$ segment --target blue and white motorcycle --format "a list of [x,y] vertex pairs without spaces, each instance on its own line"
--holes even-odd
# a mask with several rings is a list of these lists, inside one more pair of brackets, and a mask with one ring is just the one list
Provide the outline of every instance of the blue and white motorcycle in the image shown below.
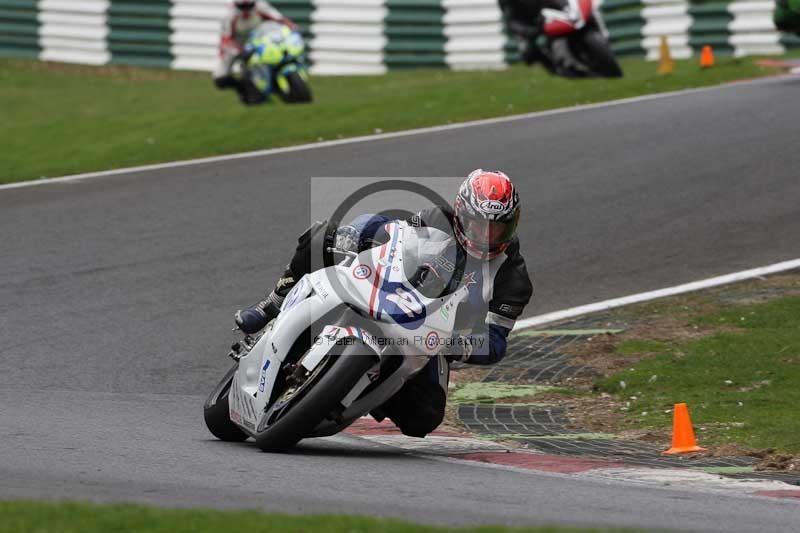
[[304,438],[334,435],[361,417],[381,406],[434,358],[439,358],[440,384],[447,391],[448,364],[443,354],[458,336],[455,328],[458,305],[469,300],[469,283],[454,278],[445,282],[431,268],[453,243],[451,236],[433,228],[416,228],[403,222],[390,222],[384,227],[391,239],[385,244],[359,253],[327,248],[343,260],[339,263],[304,276],[285,298],[280,315],[256,337],[249,336],[234,345],[230,355],[236,362],[208,397],[204,407],[205,422],[212,434],[225,441],[243,441],[251,437],[262,450],[273,452],[285,451]]
[[252,32],[239,59],[237,69],[243,85],[239,95],[244,103],[249,105],[266,103],[274,92],[286,103],[306,103],[312,101],[312,93],[309,85],[305,43],[301,34],[288,26],[274,21],[266,21]]

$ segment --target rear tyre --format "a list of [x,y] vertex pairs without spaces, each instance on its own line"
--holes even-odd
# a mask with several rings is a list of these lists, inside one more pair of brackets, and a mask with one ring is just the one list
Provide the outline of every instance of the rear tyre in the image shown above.
[[225,375],[212,392],[207,399],[204,405],[204,419],[207,427],[212,434],[221,440],[231,442],[242,442],[249,437],[243,431],[230,420],[228,396],[235,372],[238,368],[237,362]]
[[313,98],[310,87],[300,74],[295,71],[286,73],[285,76],[288,83],[288,89],[286,92],[278,90],[279,94],[285,103],[306,103],[311,102]]
[[308,387],[302,396],[293,400],[293,405],[288,406],[288,411],[255,437],[256,443],[264,452],[284,452],[313,431],[315,427],[331,413],[365,373],[376,363],[372,349],[360,342],[344,347],[340,356],[333,353],[319,364],[325,365],[318,374],[309,378],[315,380]]
[[570,47],[572,52],[580,62],[584,64],[594,75],[603,77],[614,78],[618,78],[623,76],[623,72],[611,50],[609,41],[599,30],[593,29],[589,29],[582,32],[580,32],[570,39]]

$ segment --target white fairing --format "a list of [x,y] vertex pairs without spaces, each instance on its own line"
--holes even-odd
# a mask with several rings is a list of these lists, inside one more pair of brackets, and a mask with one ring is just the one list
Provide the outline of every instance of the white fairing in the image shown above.
[[[324,423],[315,434],[334,434],[360,416],[379,406],[403,385],[404,381],[421,369],[440,352],[444,342],[452,337],[458,304],[468,296],[468,286],[462,286],[444,298],[429,298],[411,286],[407,276],[418,266],[434,260],[451,243],[448,235],[432,228],[415,228],[403,222],[392,222],[385,227],[391,239],[385,245],[362,252],[347,265],[332,266],[304,276],[287,296],[278,318],[271,323],[249,353],[240,359],[229,397],[230,419],[251,435],[258,431],[280,369],[295,341],[305,329],[330,312],[336,323],[325,324],[315,332],[315,342],[298,362],[311,372],[337,343],[361,341],[375,354],[375,365],[343,401],[345,424]],[[401,368],[389,379],[363,397],[358,396],[375,379],[380,365],[379,358],[390,353],[404,356]],[[348,308],[359,311],[337,311]]]

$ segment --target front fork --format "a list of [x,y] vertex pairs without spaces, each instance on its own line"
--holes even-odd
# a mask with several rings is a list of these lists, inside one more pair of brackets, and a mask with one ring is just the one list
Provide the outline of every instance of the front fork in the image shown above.
[[250,79],[254,86],[268,99],[272,91],[272,78],[271,67],[264,65],[258,65],[251,68],[250,75]]

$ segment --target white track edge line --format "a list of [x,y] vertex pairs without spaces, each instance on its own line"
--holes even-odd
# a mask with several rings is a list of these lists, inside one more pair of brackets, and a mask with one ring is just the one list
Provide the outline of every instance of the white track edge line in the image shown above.
[[595,312],[680,294],[756,278],[767,275],[800,268],[800,259],[794,259],[752,269],[660,289],[621,297],[544,314],[516,321],[514,331],[554,322]]
[[62,183],[81,180],[166,169],[251,158],[360,143],[377,141],[424,134],[455,130],[464,128],[484,126],[590,110],[606,108],[716,90],[724,88],[774,82],[781,79],[796,77],[789,75],[779,75],[760,78],[736,81],[715,85],[642,95],[633,97],[513,115],[476,120],[393,132],[302,144],[298,145],[207,157],[107,170],[4,184],[0,184],[0,191],[4,190]]

